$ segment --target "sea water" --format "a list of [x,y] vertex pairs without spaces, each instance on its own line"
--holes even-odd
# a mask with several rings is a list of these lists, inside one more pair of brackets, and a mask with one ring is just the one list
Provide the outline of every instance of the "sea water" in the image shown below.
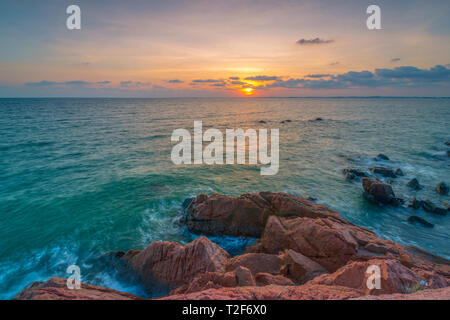
[[[361,181],[346,182],[341,171],[348,167],[365,170],[376,165],[402,169],[406,176],[393,179],[392,187],[397,195],[407,200],[413,196],[439,204],[450,201],[449,196],[441,196],[433,189],[440,180],[450,184],[450,162],[444,142],[450,140],[450,99],[418,98],[290,98],[112,99],[0,99],[0,298],[11,298],[30,282],[57,276],[67,277],[66,268],[74,263],[80,267],[82,281],[146,296],[157,295],[157,291],[150,293],[100,262],[100,255],[112,250],[142,249],[153,240],[188,242],[197,237],[178,224],[181,204],[186,197],[217,192],[235,196],[245,193],[263,191],[286,192],[298,195],[316,197],[318,202],[338,211],[349,221],[372,230],[382,237],[417,247],[450,259],[450,218],[401,207],[378,207],[363,199]],[[228,128],[280,129],[280,170],[275,176],[261,176],[259,167],[254,165],[173,165],[170,156],[172,148],[171,133],[178,128],[192,129],[196,120],[203,120],[203,127],[224,130]],[[234,255],[252,240],[227,237],[211,238]],[[436,226],[430,229],[406,221],[411,214],[423,217]],[[408,190],[406,183],[415,176],[425,188],[419,191]],[[373,158],[380,153],[386,154],[391,161],[377,161]]]

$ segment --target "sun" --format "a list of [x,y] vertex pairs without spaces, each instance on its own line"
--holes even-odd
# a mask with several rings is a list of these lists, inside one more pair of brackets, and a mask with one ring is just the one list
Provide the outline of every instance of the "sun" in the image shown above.
[[244,89],[243,90],[244,94],[248,95],[252,95],[254,90],[253,88],[246,88]]

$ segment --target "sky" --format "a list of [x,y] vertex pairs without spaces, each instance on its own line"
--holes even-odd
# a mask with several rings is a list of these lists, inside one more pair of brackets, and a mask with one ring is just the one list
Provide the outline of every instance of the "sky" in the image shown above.
[[[160,1],[142,0],[116,1],[88,0],[84,1],[46,0],[1,0],[0,5],[0,97],[200,97],[349,96],[450,96],[450,0],[432,1],[400,0],[393,1],[335,0],[298,1],[290,0],[194,0]],[[68,30],[66,26],[66,7],[75,4],[81,8],[81,30]],[[377,4],[381,10],[381,30],[369,30],[366,25],[367,6]]]

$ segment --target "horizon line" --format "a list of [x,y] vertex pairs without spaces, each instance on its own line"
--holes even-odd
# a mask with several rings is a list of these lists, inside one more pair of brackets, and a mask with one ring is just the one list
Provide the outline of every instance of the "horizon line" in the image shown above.
[[226,97],[217,96],[205,97],[200,96],[184,97],[70,97],[66,96],[56,97],[0,97],[0,99],[271,99],[275,98],[280,99],[282,98],[287,99],[316,98],[323,98],[327,99],[332,98],[394,98],[408,99],[406,98],[425,99],[449,99],[450,96],[380,96],[375,95],[371,96],[266,96],[238,97],[234,96]]

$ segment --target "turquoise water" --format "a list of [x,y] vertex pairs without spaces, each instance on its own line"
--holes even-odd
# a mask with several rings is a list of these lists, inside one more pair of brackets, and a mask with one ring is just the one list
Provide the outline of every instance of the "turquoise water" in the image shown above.
[[[444,142],[450,140],[450,99],[362,98],[251,99],[0,99],[0,298],[10,298],[31,281],[47,279],[52,276],[66,276],[67,265],[76,264],[81,267],[82,281],[144,295],[140,287],[122,278],[99,262],[99,255],[111,250],[141,249],[154,240],[190,241],[195,237],[177,224],[180,205],[186,197],[204,193],[218,192],[233,195],[266,190],[313,196],[323,203],[338,211],[350,221],[369,228],[381,236],[406,244],[414,245],[450,259],[450,219],[404,208],[378,207],[369,204],[362,198],[360,182],[345,182],[341,170],[346,167],[367,168],[375,164],[402,168],[406,176],[395,180],[393,187],[397,195],[408,198],[415,194],[421,199],[450,202],[449,196],[440,196],[433,189],[440,180],[450,182],[450,162]],[[179,128],[192,130],[194,120],[203,120],[203,128],[280,128],[280,170],[276,176],[261,176],[258,166],[234,165],[213,166],[199,165],[174,166],[170,159],[172,130]],[[436,225],[432,230],[407,223],[406,218],[413,212]],[[245,239],[217,238],[221,245],[232,251],[245,244]],[[425,189],[418,192],[409,191],[404,185],[413,177],[417,177]],[[383,164],[372,160],[379,152],[388,155],[392,160]],[[310,121],[320,116],[324,121]],[[293,122],[281,124],[287,118]]]

